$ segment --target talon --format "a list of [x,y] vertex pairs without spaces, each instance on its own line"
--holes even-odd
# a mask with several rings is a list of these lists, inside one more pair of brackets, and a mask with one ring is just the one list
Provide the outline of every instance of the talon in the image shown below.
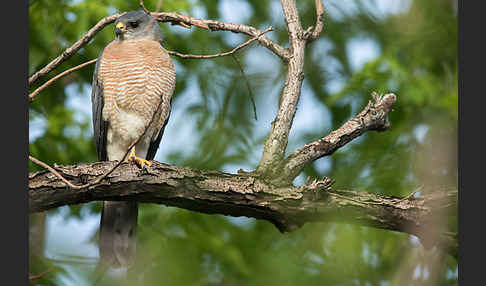
[[149,167],[153,164],[149,161],[138,157],[131,157],[130,159],[131,161],[135,161],[135,162],[139,167],[143,169],[145,166],[149,166]]
[[133,147],[130,152],[130,154],[127,159],[126,161],[128,162],[133,161],[141,168],[143,169],[145,166],[149,166],[149,168],[152,164],[151,162],[142,158],[136,156],[135,153],[135,147]]

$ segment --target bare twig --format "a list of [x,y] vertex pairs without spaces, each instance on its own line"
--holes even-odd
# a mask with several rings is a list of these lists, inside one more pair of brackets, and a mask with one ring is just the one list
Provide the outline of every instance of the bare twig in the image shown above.
[[263,34],[273,30],[272,25],[267,28],[258,35],[241,44],[228,52],[211,55],[198,55],[184,54],[172,51],[168,51],[169,54],[180,57],[186,59],[209,59],[218,57],[222,57],[232,55],[240,70],[246,82],[249,92],[250,99],[253,107],[254,114],[255,120],[257,120],[256,105],[247,79],[239,61],[234,55],[238,51],[243,48],[247,46],[251,43],[256,40],[263,35]]
[[156,8],[156,12],[160,12],[162,8],[163,0],[158,0],[157,6]]
[[41,77],[44,76],[59,66],[63,62],[68,59],[78,51],[82,47],[86,44],[101,30],[107,25],[115,21],[115,20],[124,13],[117,14],[106,17],[101,20],[93,27],[79,40],[74,44],[61,53],[57,58],[52,61],[38,72],[29,77],[28,85],[30,86],[37,80]]
[[258,120],[257,115],[256,106],[253,95],[251,89],[249,81],[246,76],[243,68],[240,62],[237,57],[233,54],[232,57],[236,63],[246,83],[249,94],[250,100],[252,104],[254,115],[255,120]]
[[[97,178],[93,181],[92,182],[81,185],[75,185],[70,182],[66,179],[58,172],[47,164],[29,155],[29,160],[38,165],[48,170],[52,173],[68,186],[72,189],[77,190],[78,190],[90,187],[96,185],[109,175],[120,165],[125,161],[121,160],[116,164],[107,172]],[[127,151],[124,156],[124,158],[128,155],[129,151]],[[132,149],[130,147],[128,150]]]
[[410,198],[412,197],[418,192],[423,189],[424,185],[423,184],[420,186],[408,195],[401,199],[401,200],[405,200]]
[[30,155],[29,156],[29,160],[38,165],[48,170],[52,173],[57,177],[62,180],[65,184],[74,189],[78,189],[78,186],[74,185],[66,179],[58,172],[47,164],[41,161]]
[[319,36],[322,31],[324,23],[324,13],[323,4],[321,0],[315,0],[316,12],[316,23],[314,29],[313,27],[313,31],[306,36],[307,41],[310,42],[318,38]]
[[253,42],[259,39],[263,34],[273,30],[272,26],[269,26],[268,28],[263,31],[259,34],[234,48],[230,51],[211,55],[201,55],[183,54],[178,52],[172,51],[166,51],[171,55],[173,55],[181,58],[188,59],[210,59],[214,58],[227,56],[232,55],[243,48],[247,46]]
[[89,61],[72,68],[65,71],[52,78],[34,91],[30,94],[29,95],[29,101],[32,102],[35,96],[41,92],[43,90],[49,86],[55,81],[73,72],[91,64],[95,63],[97,59],[94,59]]
[[145,11],[145,13],[149,14],[152,13],[145,8],[143,0],[140,0],[140,3],[139,4],[141,8]]
[[31,273],[29,276],[29,280],[35,280],[40,278],[47,274],[48,273],[53,271],[51,270],[47,270],[45,271],[35,275],[31,275]]

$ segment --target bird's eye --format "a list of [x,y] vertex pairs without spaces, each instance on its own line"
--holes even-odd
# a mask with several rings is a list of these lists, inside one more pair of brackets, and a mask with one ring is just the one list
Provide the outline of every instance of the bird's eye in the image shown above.
[[130,27],[133,28],[137,28],[139,24],[137,23],[139,22],[134,21],[133,22],[129,22]]

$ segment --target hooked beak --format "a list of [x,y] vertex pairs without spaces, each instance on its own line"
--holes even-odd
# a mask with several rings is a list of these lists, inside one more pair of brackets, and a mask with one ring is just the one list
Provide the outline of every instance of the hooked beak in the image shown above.
[[124,23],[119,22],[119,23],[116,24],[116,28],[115,30],[116,36],[120,36],[122,34],[126,31],[126,27]]

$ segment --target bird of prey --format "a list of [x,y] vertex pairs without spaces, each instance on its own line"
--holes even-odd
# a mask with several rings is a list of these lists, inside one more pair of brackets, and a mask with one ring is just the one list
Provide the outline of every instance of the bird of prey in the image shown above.
[[[162,45],[162,34],[156,20],[144,11],[130,11],[119,17],[115,22],[115,39],[104,47],[97,60],[93,78],[91,99],[93,116],[94,136],[99,161],[127,160],[135,162],[141,169],[152,164],[148,161],[154,158],[170,114],[170,107],[176,76],[173,62]],[[101,263],[110,267],[129,267],[133,265],[136,251],[136,236],[138,209],[137,201],[104,201],[101,216],[99,249]],[[131,145],[137,141],[141,136],[141,140],[130,150],[129,156],[123,158]]]

